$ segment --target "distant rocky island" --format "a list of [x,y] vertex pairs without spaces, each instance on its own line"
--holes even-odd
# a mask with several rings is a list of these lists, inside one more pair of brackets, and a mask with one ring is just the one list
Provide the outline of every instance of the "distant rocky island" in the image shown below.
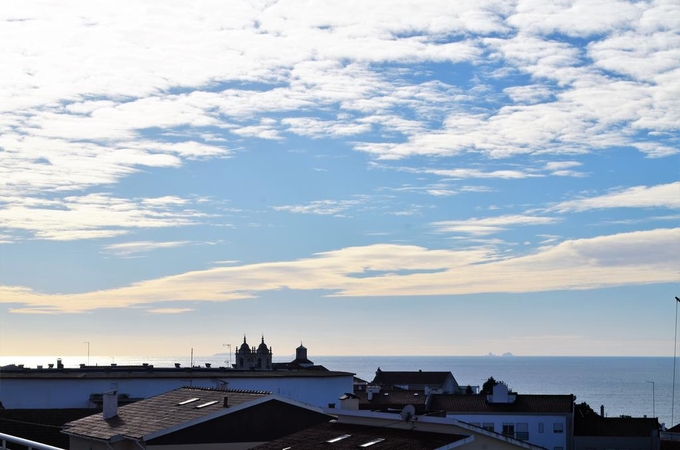
[[495,357],[495,356],[510,357],[514,356],[512,353],[508,352],[506,352],[501,355],[497,355],[493,353],[489,352],[486,356]]

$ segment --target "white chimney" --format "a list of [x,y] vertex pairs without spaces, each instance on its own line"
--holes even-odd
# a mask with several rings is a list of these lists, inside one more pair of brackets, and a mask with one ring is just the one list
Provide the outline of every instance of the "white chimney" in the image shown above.
[[103,419],[107,420],[117,416],[118,414],[117,410],[118,408],[118,400],[117,391],[113,390],[103,394]]

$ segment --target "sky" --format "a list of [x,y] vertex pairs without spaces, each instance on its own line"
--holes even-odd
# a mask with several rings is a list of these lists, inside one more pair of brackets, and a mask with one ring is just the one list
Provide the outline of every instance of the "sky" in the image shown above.
[[641,1],[586,0],[199,1],[26,1],[3,4],[0,18],[0,356],[81,355],[87,351],[100,356],[214,354],[247,338],[255,346],[263,336],[276,358],[292,354],[301,341],[313,355],[480,355],[509,352],[518,355],[673,355],[680,282],[680,5],[677,0]]

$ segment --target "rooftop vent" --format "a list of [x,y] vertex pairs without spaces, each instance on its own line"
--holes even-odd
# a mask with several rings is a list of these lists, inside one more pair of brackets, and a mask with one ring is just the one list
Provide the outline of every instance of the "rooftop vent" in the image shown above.
[[175,368],[180,368],[180,365],[182,364],[178,363],[175,363]]

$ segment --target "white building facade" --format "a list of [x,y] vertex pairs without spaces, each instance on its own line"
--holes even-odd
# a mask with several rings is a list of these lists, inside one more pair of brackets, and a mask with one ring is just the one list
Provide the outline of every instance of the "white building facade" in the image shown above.
[[314,406],[324,407],[337,402],[338,397],[352,390],[353,374],[346,372],[324,371],[240,371],[224,369],[170,369],[122,370],[84,369],[26,369],[15,371],[0,370],[0,402],[7,409],[93,408],[97,406],[96,400],[105,392],[116,390],[121,396],[121,401],[146,398],[185,386],[208,388],[265,391]]
[[441,410],[446,411],[446,417],[456,419],[490,431],[543,447],[549,450],[572,450],[574,431],[574,395],[521,395],[511,392],[504,383],[498,383],[493,389],[493,393],[487,396],[477,395],[433,395],[429,401],[428,411]]

